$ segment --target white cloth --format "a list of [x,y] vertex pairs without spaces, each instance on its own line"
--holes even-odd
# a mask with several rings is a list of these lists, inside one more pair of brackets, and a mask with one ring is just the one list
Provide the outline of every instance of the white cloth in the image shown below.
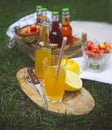
[[101,42],[106,42],[104,41],[109,42],[110,42],[112,46],[112,24],[107,23],[103,22],[94,22],[90,21],[92,22],[88,21],[71,21],[70,23],[72,27],[73,32],[73,36],[74,35],[78,37],[81,37],[82,32],[88,33],[87,34],[87,40],[91,40]]
[[[22,27],[28,25],[30,25],[36,23],[36,13],[31,13],[33,14],[30,14],[20,19],[16,22],[9,26],[7,32],[6,31],[7,36],[12,37],[15,35],[15,27]],[[49,11],[47,11],[47,15],[50,21],[51,21],[51,12]]]
[[74,60],[79,64],[80,68],[80,75],[79,73],[80,78],[85,79],[97,81],[104,83],[112,84],[112,53],[108,62],[106,62],[106,63],[101,69],[95,70],[90,69],[87,65],[83,57],[75,58],[72,59]]
[[[20,19],[16,22],[9,26],[7,31],[6,34],[9,38],[10,36],[10,41],[8,47],[11,48],[16,44],[14,37],[15,35],[15,27],[22,27],[28,25],[30,25],[36,23],[36,13],[31,13],[33,14],[30,14]],[[49,20],[50,22],[52,18],[51,15],[52,17],[52,15],[50,11],[47,11],[47,16]]]

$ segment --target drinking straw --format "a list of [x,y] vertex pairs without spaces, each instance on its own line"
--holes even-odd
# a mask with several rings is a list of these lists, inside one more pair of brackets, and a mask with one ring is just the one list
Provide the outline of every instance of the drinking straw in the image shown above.
[[56,72],[56,76],[58,76],[58,74],[60,67],[61,60],[64,52],[64,48],[67,40],[67,37],[63,37],[62,45],[61,48],[59,56],[58,64]]

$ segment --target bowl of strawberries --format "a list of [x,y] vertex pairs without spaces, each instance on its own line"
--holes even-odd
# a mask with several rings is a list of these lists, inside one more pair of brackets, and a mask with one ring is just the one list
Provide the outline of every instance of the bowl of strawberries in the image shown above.
[[82,53],[83,51],[83,56],[87,63],[89,68],[94,69],[99,69],[102,65],[103,67],[105,63],[107,63],[110,57],[112,48],[109,42],[105,42],[101,43],[91,41],[87,41],[83,44],[82,49],[83,49]]

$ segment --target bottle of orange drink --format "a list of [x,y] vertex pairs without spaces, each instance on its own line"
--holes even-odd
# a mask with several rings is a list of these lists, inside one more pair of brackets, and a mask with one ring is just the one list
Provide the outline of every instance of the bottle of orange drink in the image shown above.
[[72,42],[72,27],[70,25],[69,21],[70,17],[69,8],[63,8],[62,11],[62,25],[60,31],[61,29],[62,37],[67,37],[67,41],[66,44],[71,44]]

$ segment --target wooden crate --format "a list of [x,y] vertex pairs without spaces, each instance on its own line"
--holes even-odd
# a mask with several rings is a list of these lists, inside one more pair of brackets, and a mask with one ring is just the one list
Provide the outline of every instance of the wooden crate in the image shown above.
[[[68,45],[65,46],[64,51],[64,56],[65,58],[69,58],[78,57],[82,55],[82,49],[81,51],[82,41],[83,43],[86,39],[86,34],[84,33],[82,33],[82,37],[81,39],[73,36],[72,39],[72,44]],[[35,56],[35,52],[37,48],[35,43],[32,43],[34,44],[24,42],[20,36],[16,35],[15,34],[15,39],[17,44],[16,44],[19,49],[25,52],[34,60]],[[52,45],[52,54],[59,54],[60,52],[60,48],[56,48],[58,47]]]

